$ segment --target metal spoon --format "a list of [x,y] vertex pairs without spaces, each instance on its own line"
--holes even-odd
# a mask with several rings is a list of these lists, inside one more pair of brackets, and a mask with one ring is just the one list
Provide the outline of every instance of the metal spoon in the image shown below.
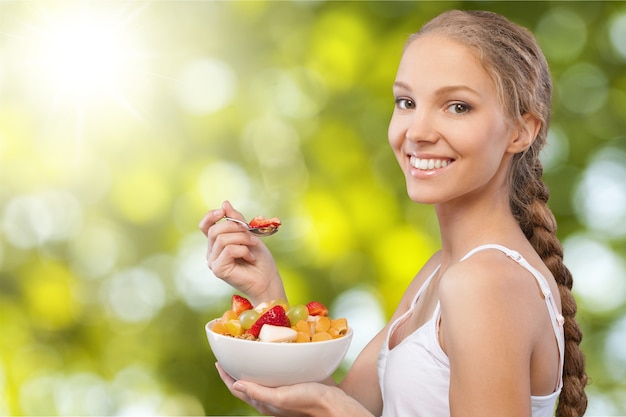
[[274,226],[262,227],[252,227],[247,223],[243,221],[236,219],[228,217],[223,218],[228,221],[232,221],[240,224],[246,227],[248,231],[255,235],[263,237],[264,236],[270,236],[278,231],[278,227]]

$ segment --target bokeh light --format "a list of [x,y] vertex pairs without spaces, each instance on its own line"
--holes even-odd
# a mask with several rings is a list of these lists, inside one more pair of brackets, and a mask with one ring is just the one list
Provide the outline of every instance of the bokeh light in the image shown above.
[[374,289],[363,287],[356,287],[339,295],[335,301],[331,309],[331,313],[333,317],[350,317],[350,325],[353,329],[353,340],[344,361],[348,367],[356,358],[361,351],[378,332],[386,325],[385,314],[380,307],[379,298]]
[[626,304],[626,282],[622,279],[626,274],[626,266],[623,260],[604,243],[591,238],[580,235],[574,235],[565,240],[564,245],[566,253],[565,259],[566,263],[576,278],[574,292],[588,310],[598,313],[604,313],[619,309]]
[[208,114],[219,110],[230,104],[236,93],[236,78],[231,68],[224,62],[214,59],[204,58],[188,63],[177,78],[180,84],[178,93],[181,104],[188,112],[199,114]]
[[82,209],[76,198],[66,191],[49,189],[33,195],[20,195],[10,200],[6,205],[2,219],[2,230],[8,240],[17,247],[26,249],[44,245],[50,242],[56,242],[68,240],[74,237],[80,228],[82,219]]
[[199,237],[194,235],[187,238],[183,243],[177,258],[177,263],[175,279],[176,288],[181,297],[190,308],[200,311],[204,311],[212,305],[220,305],[221,301],[228,300],[233,292],[232,288],[208,271],[205,260],[206,249],[204,240]]
[[609,31],[611,43],[613,47],[620,55],[622,59],[626,61],[626,11],[622,11],[622,12],[612,17]]
[[587,40],[587,29],[583,18],[574,11],[565,7],[556,7],[546,12],[537,25],[535,29],[535,34],[542,48],[544,53],[551,62],[568,61],[573,60],[579,56],[583,49]]
[[603,71],[595,65],[583,62],[570,66],[561,76],[559,81],[560,91],[560,99],[563,106],[572,112],[579,114],[585,114],[592,113],[600,109],[606,102],[608,98],[608,81]]
[[562,167],[564,163],[568,160],[569,154],[569,143],[567,134],[561,127],[554,123],[549,130],[546,146],[542,149],[541,160],[545,171],[555,170]]
[[603,149],[593,158],[582,179],[574,196],[575,200],[574,206],[582,220],[590,229],[612,238],[626,238],[626,152],[610,147]]

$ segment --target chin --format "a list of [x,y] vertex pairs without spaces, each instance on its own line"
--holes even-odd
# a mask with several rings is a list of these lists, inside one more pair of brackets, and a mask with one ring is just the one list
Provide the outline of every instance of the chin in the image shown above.
[[408,189],[407,192],[409,199],[416,203],[421,204],[427,204],[431,205],[436,203],[440,200],[438,200],[432,196],[429,195],[424,193],[420,193],[419,191]]

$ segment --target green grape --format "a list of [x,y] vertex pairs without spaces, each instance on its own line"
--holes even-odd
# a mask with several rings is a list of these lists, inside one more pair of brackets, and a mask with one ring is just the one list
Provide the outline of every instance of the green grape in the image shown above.
[[285,310],[286,312],[289,308],[289,305],[286,299],[277,299],[270,302],[270,307],[276,306],[277,305],[281,305]]
[[298,321],[307,319],[309,314],[306,306],[301,304],[292,306],[287,312],[287,315],[292,325],[295,325]]
[[241,325],[242,329],[247,330],[254,324],[259,317],[260,315],[257,311],[253,310],[246,310],[242,312],[241,312],[239,317],[239,321]]

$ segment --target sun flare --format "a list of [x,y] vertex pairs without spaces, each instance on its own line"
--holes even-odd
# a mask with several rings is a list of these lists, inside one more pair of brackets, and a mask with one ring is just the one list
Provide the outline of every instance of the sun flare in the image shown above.
[[52,93],[57,101],[78,100],[82,102],[100,100],[107,97],[119,100],[132,85],[143,69],[141,63],[145,54],[131,23],[138,10],[113,13],[107,13],[103,10],[83,8],[61,15],[46,14],[43,24],[30,28],[31,47],[28,60],[31,64],[31,79],[38,81],[43,92]]
[[102,93],[112,88],[116,88],[123,84],[126,59],[132,51],[116,33],[112,33],[103,27],[83,22],[78,22],[73,25],[61,28],[46,40],[43,68],[49,68],[51,81],[57,81],[62,88],[74,93]]

